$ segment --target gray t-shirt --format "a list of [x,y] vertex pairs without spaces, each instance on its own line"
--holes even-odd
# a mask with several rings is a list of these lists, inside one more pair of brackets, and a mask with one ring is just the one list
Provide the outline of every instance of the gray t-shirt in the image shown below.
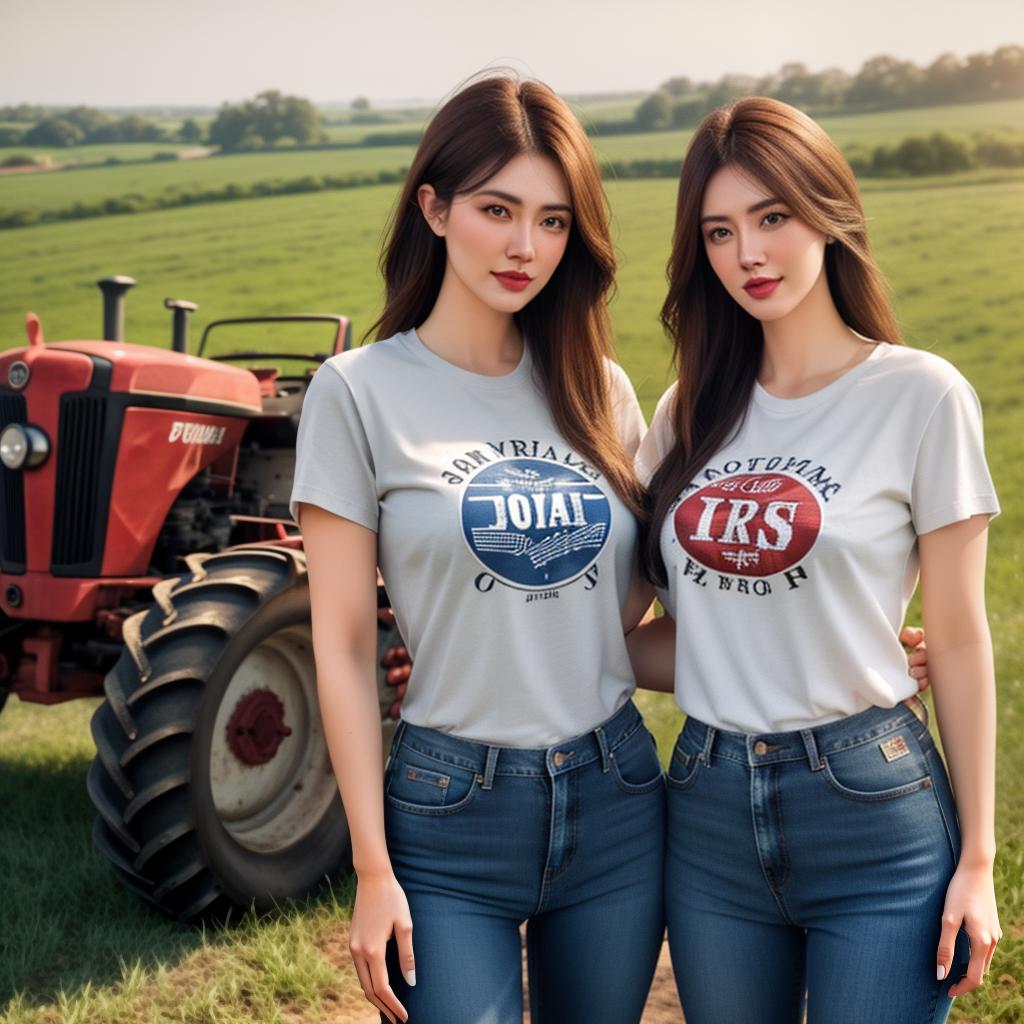
[[[839,719],[873,706],[890,707],[917,692],[897,636],[918,578],[917,536],[978,514],[995,515],[999,507],[984,457],[981,410],[973,389],[951,364],[932,354],[901,345],[878,344],[867,359],[822,389],[799,398],[779,399],[755,384],[744,424],[683,492],[660,528],[661,549],[668,572],[668,588],[658,594],[677,624],[676,698],[683,711],[717,727],[751,733],[797,730]],[[671,414],[674,387],[662,398],[636,460],[641,479],[648,480],[675,442]]]
[[[300,501],[316,505],[378,532],[378,562],[414,666],[402,712],[404,720],[479,741],[509,746],[544,747],[589,730],[614,713],[636,688],[624,642],[621,613],[635,570],[636,526],[632,516],[599,472],[568,447],[555,426],[526,347],[521,363],[508,375],[493,377],[468,372],[435,355],[412,331],[330,358],[316,374],[305,398],[298,438],[292,514]],[[620,366],[607,364],[620,435],[632,455],[645,429],[634,391]]]

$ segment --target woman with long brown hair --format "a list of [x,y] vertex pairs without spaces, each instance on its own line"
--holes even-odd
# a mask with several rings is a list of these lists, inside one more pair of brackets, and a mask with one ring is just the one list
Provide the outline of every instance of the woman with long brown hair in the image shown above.
[[[809,117],[778,101],[752,97],[710,114],[695,134],[682,169],[663,323],[674,341],[679,378],[662,400],[637,458],[653,509],[643,559],[670,616],[635,631],[637,678],[651,683],[673,663],[677,701],[688,716],[668,768],[666,904],[674,968],[688,1024],[797,1023],[805,1005],[814,1023],[944,1021],[952,997],[979,985],[1000,933],[993,891],[994,672],[983,595],[986,529],[998,506],[984,459],[980,410],[971,385],[944,359],[904,346],[870,247],[854,176],[835,144]],[[904,664],[897,634],[919,576],[937,713],[957,801]]]
[[[613,359],[606,302],[614,267],[604,195],[587,137],[566,104],[543,85],[495,75],[472,83],[439,109],[423,137],[397,205],[382,259],[387,297],[374,344],[330,359],[317,373],[305,398],[293,495],[308,555],[318,682],[324,728],[351,830],[357,885],[350,944],[363,991],[385,1017],[425,1024],[518,1024],[522,1015],[519,925],[526,920],[533,1022],[639,1021],[661,941],[664,790],[656,749],[629,697],[635,686],[622,633],[644,610],[630,602],[642,492],[631,465],[644,425],[632,387]],[[384,776],[372,675],[378,563],[415,666]]]

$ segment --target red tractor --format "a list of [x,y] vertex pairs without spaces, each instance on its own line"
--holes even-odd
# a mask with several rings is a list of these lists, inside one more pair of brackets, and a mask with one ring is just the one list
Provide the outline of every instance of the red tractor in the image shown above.
[[[91,719],[97,754],[88,773],[87,789],[96,809],[94,842],[124,884],[175,917],[186,920],[220,915],[231,906],[262,908],[306,893],[347,864],[348,832],[319,718],[310,630],[309,592],[301,538],[287,511],[300,410],[310,375],[320,362],[350,345],[350,323],[342,316],[247,318],[210,323],[195,356],[185,354],[186,318],[195,305],[167,299],[174,312],[173,351],[122,342],[123,300],[131,278],[104,279],[104,339],[45,344],[38,318],[28,314],[28,347],[0,352],[0,707],[9,694],[44,705],[97,694],[106,697]],[[328,353],[301,355],[245,349],[203,358],[211,333],[285,322],[329,323],[334,338]],[[391,692],[381,671],[378,679],[386,750],[390,737]],[[380,652],[402,641],[383,623],[377,632]],[[286,376],[280,364],[296,360],[309,364]]]

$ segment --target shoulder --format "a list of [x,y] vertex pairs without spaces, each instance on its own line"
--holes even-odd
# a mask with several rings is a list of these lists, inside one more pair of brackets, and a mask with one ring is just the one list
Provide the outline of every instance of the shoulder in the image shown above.
[[635,391],[632,382],[624,368],[612,358],[605,356],[604,362],[609,388],[613,401],[620,401],[624,398],[635,398]]
[[369,383],[379,384],[386,379],[389,372],[409,362],[409,353],[401,333],[389,338],[367,344],[338,354],[326,360],[314,376],[331,380],[342,379],[352,390]]
[[951,362],[935,353],[905,345],[885,344],[877,359],[873,360],[873,376],[888,383],[906,395],[913,395],[925,401],[938,402],[951,390],[973,395],[973,389],[965,377]]

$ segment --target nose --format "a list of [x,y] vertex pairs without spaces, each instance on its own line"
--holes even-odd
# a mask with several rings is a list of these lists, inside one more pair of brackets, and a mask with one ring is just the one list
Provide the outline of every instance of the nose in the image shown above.
[[745,270],[751,270],[764,265],[766,258],[757,232],[748,232],[741,234],[739,241],[739,259],[741,267]]
[[506,254],[509,259],[527,262],[533,259],[535,254],[532,238],[532,225],[524,219],[518,223],[514,225],[508,241]]

